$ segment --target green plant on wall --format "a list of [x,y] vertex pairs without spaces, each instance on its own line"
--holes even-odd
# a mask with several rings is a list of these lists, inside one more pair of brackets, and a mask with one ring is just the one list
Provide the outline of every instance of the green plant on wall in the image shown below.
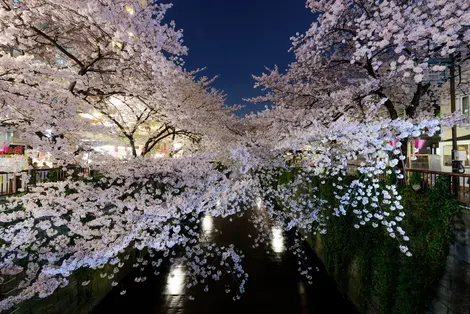
[[[74,272],[75,277],[77,281],[76,283],[78,294],[77,292],[78,302],[84,309],[87,306],[89,306],[90,310],[94,302],[93,283],[93,278],[96,277],[97,272],[95,270],[88,268],[81,268]],[[84,285],[82,284],[88,282],[88,284]]]
[[416,186],[421,186],[422,180],[420,173],[416,172],[412,172],[409,178],[409,185],[413,187]]
[[47,181],[50,182],[57,182],[58,180],[58,170],[52,170],[47,173]]
[[[415,313],[423,313],[433,293],[433,285],[440,277],[452,239],[452,219],[458,212],[460,204],[451,193],[449,187],[449,176],[442,176],[437,178],[435,186],[430,190],[417,193],[409,186],[401,186],[400,191],[406,216],[401,225],[411,240],[407,244],[414,256],[406,257],[399,249],[397,240],[390,237],[385,229],[378,227],[364,226],[357,230],[351,227],[354,223],[355,216],[350,212],[344,217],[331,217],[328,221],[326,234],[320,236],[323,245],[325,266],[337,283],[340,291],[347,293],[350,286],[358,286],[359,294],[358,307],[361,312],[394,313],[400,314]],[[313,194],[317,193],[333,204],[335,200],[331,188],[333,182],[320,184],[314,180],[309,185]],[[353,264],[359,280],[351,283],[351,268]],[[410,178],[409,184],[421,184],[419,174]],[[285,174],[280,181],[284,182],[293,176]],[[389,175],[387,181],[396,179]]]

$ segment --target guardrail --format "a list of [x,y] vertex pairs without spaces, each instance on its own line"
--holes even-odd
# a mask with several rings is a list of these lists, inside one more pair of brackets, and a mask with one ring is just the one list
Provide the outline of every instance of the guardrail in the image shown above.
[[[470,173],[457,173],[445,172],[422,169],[407,168],[405,171],[405,175],[403,179],[398,179],[397,183],[400,185],[406,185],[410,184],[410,179],[413,173],[418,174],[420,179],[420,190],[426,190],[432,188],[436,183],[437,178],[440,176],[450,176],[449,185],[449,190],[454,192],[459,201],[464,204],[470,205]],[[357,165],[348,165],[348,172],[351,174],[355,174],[357,170]],[[382,174],[378,176],[381,181],[385,181],[387,178],[387,174]],[[456,188],[454,191],[454,184]]]
[[470,204],[470,174],[460,173],[456,173],[436,171],[421,169],[406,169],[405,171],[407,175],[406,176],[407,181],[402,180],[401,184],[405,184],[408,183],[412,173],[416,173],[419,174],[421,181],[421,188],[426,190],[433,187],[436,183],[436,179],[440,176],[448,176],[452,179],[449,180],[449,188],[451,191],[455,191],[457,197],[460,202],[466,204]]
[[[433,187],[436,183],[437,178],[440,176],[446,176],[450,177],[449,184],[449,190],[453,192],[461,203],[465,204],[470,205],[470,174],[445,172],[428,170],[424,169],[415,169],[409,168],[405,170],[405,175],[403,179],[399,179],[398,182],[399,185],[406,185],[411,184],[410,181],[412,174],[415,173],[419,175],[420,181],[419,188],[422,190],[427,190]],[[387,177],[386,173],[379,176],[380,180],[384,181]],[[456,189],[454,191],[454,185],[456,185]]]
[[41,183],[63,181],[66,177],[70,176],[78,178],[78,177],[87,176],[89,171],[87,168],[73,167],[68,167],[67,170],[60,168],[50,168],[26,170],[16,173],[0,172],[0,196],[7,196],[16,194],[27,191],[29,187],[34,187]]

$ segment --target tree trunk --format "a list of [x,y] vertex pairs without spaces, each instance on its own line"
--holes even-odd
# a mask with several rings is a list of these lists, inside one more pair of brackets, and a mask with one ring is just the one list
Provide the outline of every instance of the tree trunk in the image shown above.
[[126,137],[128,138],[131,148],[133,157],[136,158],[137,156],[137,155],[134,139],[130,136]]
[[398,168],[402,170],[404,175],[405,175],[406,164],[408,157],[408,138],[406,138],[401,141],[402,145],[401,149],[404,156],[406,157],[405,160],[400,160],[399,165],[398,163]]
[[406,107],[405,111],[407,115],[409,118],[413,118],[420,103],[420,98],[427,92],[431,85],[430,83],[424,84],[423,86],[420,82],[417,86],[417,89],[414,94],[410,105]]

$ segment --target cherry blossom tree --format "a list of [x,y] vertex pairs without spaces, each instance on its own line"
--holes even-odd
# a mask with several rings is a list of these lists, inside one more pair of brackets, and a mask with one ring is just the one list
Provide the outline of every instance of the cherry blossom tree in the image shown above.
[[[139,128],[145,128],[148,123],[160,123],[144,142],[145,153],[164,137],[188,133],[177,129],[166,116],[165,108],[176,106],[178,101],[174,96],[175,82],[179,80],[191,80],[180,68],[178,58],[186,53],[186,48],[181,45],[181,32],[175,30],[174,24],[161,24],[165,11],[171,6],[138,1],[132,4],[110,2],[79,2],[69,3],[60,1],[10,2],[2,4],[2,62],[1,87],[5,92],[2,96],[2,129],[22,125],[21,137],[39,136],[39,140],[46,138],[45,129],[52,129],[55,141],[59,138],[71,141],[71,145],[78,145],[77,137],[85,131],[98,132],[97,125],[93,126],[85,119],[77,119],[77,113],[88,115],[98,114],[112,124],[118,135],[124,137],[130,144],[133,156],[137,156],[135,145],[135,135]],[[109,128],[104,128],[101,132],[109,132]]]
[[[279,160],[270,167],[265,163],[261,175],[262,181],[268,182],[260,192],[269,216],[288,229],[294,227],[306,234],[313,232],[327,232],[324,228],[326,208],[331,208],[337,217],[351,212],[357,216],[356,228],[369,223],[376,227],[384,225],[392,238],[401,235],[400,250],[411,257],[405,242],[409,240],[399,225],[404,213],[395,184],[383,187],[378,176],[396,172],[401,179],[404,173],[395,167],[406,159],[407,139],[425,134],[432,135],[442,126],[458,124],[460,117],[453,116],[440,120],[434,119],[439,110],[441,90],[431,77],[447,68],[438,62],[452,61],[454,65],[463,64],[468,60],[468,46],[470,15],[470,3],[457,4],[451,1],[308,1],[307,5],[316,15],[317,19],[306,33],[292,38],[296,61],[283,73],[276,66],[260,76],[255,76],[255,87],[261,87],[265,94],[250,100],[254,102],[270,102],[274,105],[270,110],[247,117],[247,128],[255,131],[254,142],[248,146],[262,148],[263,160]],[[305,190],[305,185],[318,178],[322,184],[328,183],[333,185],[338,203],[333,204]],[[297,175],[291,183],[276,186],[277,177],[292,166],[296,166]],[[349,161],[360,160],[359,178],[345,184]],[[280,199],[285,210],[281,212],[272,209]]]
[[[440,119],[419,114],[426,111],[428,83],[423,82],[427,58],[459,52],[462,60],[466,58],[468,3],[460,13],[448,2],[417,2],[309,1],[308,5],[321,16],[307,33],[293,40],[297,60],[284,75],[276,69],[258,78],[258,85],[268,90],[268,94],[256,99],[274,102],[274,108],[239,119],[233,115],[236,109],[224,106],[225,94],[211,87],[213,80],[183,69],[182,32],[175,30],[175,23],[164,24],[165,11],[171,6],[145,1],[68,1],[58,0],[6,1],[0,2],[0,82],[1,96],[0,130],[16,130],[33,150],[50,152],[60,165],[81,161],[90,134],[101,133],[129,142],[133,155],[120,161],[98,153],[92,165],[99,175],[76,180],[70,176],[64,182],[46,183],[23,195],[9,198],[0,205],[0,282],[16,279],[14,293],[0,300],[0,310],[8,309],[35,296],[45,297],[66,284],[73,272],[81,268],[90,268],[100,272],[101,278],[116,287],[115,275],[129,258],[129,249],[140,253],[133,265],[140,268],[160,266],[162,259],[153,260],[157,251],[174,263],[185,262],[190,270],[191,285],[221,280],[229,272],[237,285],[233,298],[239,299],[247,279],[242,266],[243,253],[232,246],[221,247],[201,242],[197,228],[202,216],[228,217],[245,214],[250,207],[258,207],[251,220],[262,232],[253,245],[259,245],[271,236],[269,225],[274,224],[285,230],[295,229],[300,238],[311,232],[325,233],[325,220],[351,212],[355,215],[354,229],[367,224],[385,228],[406,256],[413,256],[406,244],[410,240],[399,224],[406,216],[396,184],[382,184],[379,177],[395,172],[399,178],[404,174],[396,167],[405,157],[396,140],[434,134],[441,126],[458,123],[461,117],[451,116]],[[159,143],[177,136],[192,140],[187,153],[178,158],[143,158]],[[332,185],[335,202],[330,202],[306,187],[312,181]],[[438,13],[448,21],[445,25],[431,22],[429,32],[423,14]],[[358,176],[348,179],[348,163],[359,159]],[[290,182],[279,184],[279,177],[288,171],[296,175]],[[415,88],[409,92],[393,92],[397,83]],[[427,41],[438,29],[446,32],[431,43]],[[416,92],[419,96],[419,109],[409,107]],[[398,112],[406,109],[413,120],[400,119]],[[299,239],[293,246],[294,253],[302,254]],[[311,282],[308,267],[300,272]],[[381,107],[388,109],[389,117],[382,117]],[[137,150],[138,140],[145,149],[142,153]],[[146,278],[140,275],[134,281],[143,282]],[[111,271],[103,269],[111,264]]]
[[[94,104],[92,111],[82,115],[103,126],[108,126],[107,131],[114,132],[116,137],[121,138],[131,146],[132,157],[144,156],[151,152],[158,144],[164,141],[189,140],[188,145],[201,142],[203,133],[206,137],[214,127],[208,127],[214,123],[220,123],[225,118],[230,115],[233,109],[224,107],[224,95],[210,86],[213,81],[206,78],[198,80],[194,76],[198,71],[189,73],[185,72],[178,73],[178,77],[174,78],[175,83],[170,91],[163,96],[159,96],[160,92],[152,94],[148,101],[140,97],[114,96]],[[142,147],[141,151],[137,151],[138,141]]]
[[[144,1],[123,2],[107,1],[83,1],[75,2],[42,0],[25,2],[3,1],[0,6],[0,77],[1,99],[0,131],[15,130],[33,150],[51,153],[60,166],[82,161],[82,152],[91,149],[85,145],[89,134],[106,134],[127,140],[131,147],[133,157],[143,156],[162,140],[183,136],[199,141],[205,133],[214,140],[216,134],[224,133],[226,124],[232,120],[233,109],[223,106],[225,95],[210,87],[212,80],[194,77],[198,72],[183,71],[181,58],[187,51],[181,44],[181,32],[176,30],[174,23],[162,23],[166,10],[171,6]],[[220,195],[234,187],[240,196],[244,187],[232,184],[225,174],[214,169],[211,156],[204,155],[171,161],[136,158],[129,160],[115,161],[105,155],[96,155],[93,166],[103,177],[99,182],[71,180],[34,189],[24,197],[10,199],[1,209],[1,277],[21,273],[25,275],[16,288],[17,293],[0,301],[0,309],[6,309],[35,295],[46,296],[65,283],[72,271],[82,267],[94,268],[126,259],[122,252],[129,247],[168,251],[176,245],[192,244],[193,248],[184,257],[194,269],[202,268],[201,248],[195,247],[195,232],[182,230],[178,219],[196,221],[201,213],[220,203]],[[211,247],[212,252],[202,251],[219,257],[224,261],[233,260],[232,269],[240,269],[240,258],[233,249]],[[236,213],[238,201],[227,205],[217,211],[218,216]],[[144,149],[142,153],[135,151],[138,137]]]
[[323,1],[309,0],[307,5],[315,15],[316,20],[304,34],[297,33],[292,39],[296,60],[289,68],[286,73],[282,73],[276,68],[261,76],[255,77],[257,86],[267,90],[267,94],[253,101],[270,101],[277,105],[321,108],[330,102],[324,100],[330,98],[332,93],[345,88],[351,95],[351,101],[344,103],[337,103],[335,115],[330,113],[335,109],[329,108],[329,120],[334,119],[346,112],[363,120],[370,116],[371,109],[364,103],[371,98],[380,104],[379,108],[372,108],[372,113],[381,114],[379,109],[384,108],[390,118],[396,119],[403,114],[410,119],[429,112],[433,117],[439,110],[439,99],[440,93],[431,77],[444,71],[446,66],[438,62],[444,58],[452,58],[456,65],[464,62],[468,59],[469,49],[468,39],[470,35],[470,3],[466,1],[458,3],[451,1],[359,1],[329,0]]

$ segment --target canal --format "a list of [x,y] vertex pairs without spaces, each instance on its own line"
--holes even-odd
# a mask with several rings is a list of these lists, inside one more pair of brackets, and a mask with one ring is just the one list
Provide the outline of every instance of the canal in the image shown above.
[[[227,288],[222,282],[212,282],[209,291],[205,293],[203,285],[187,288],[187,277],[184,265],[163,267],[158,276],[153,275],[152,270],[146,271],[146,281],[142,283],[133,282],[139,271],[134,269],[121,283],[119,287],[115,287],[95,308],[93,313],[145,313],[192,314],[201,313],[205,314],[228,313],[246,314],[253,313],[283,313],[287,314],[302,313],[356,313],[351,303],[344,299],[337,290],[334,283],[326,274],[324,267],[312,252],[308,252],[311,266],[312,282],[311,286],[298,272],[298,259],[287,247],[287,238],[280,229],[272,228],[274,238],[259,247],[253,246],[257,231],[249,221],[246,213],[244,217],[231,219],[213,218],[207,215],[203,218],[201,231],[206,241],[212,241],[220,245],[233,244],[244,252],[243,267],[249,275],[245,288],[245,292],[238,301],[232,301],[233,295],[225,293]],[[126,294],[121,295],[122,287],[126,290]]]

